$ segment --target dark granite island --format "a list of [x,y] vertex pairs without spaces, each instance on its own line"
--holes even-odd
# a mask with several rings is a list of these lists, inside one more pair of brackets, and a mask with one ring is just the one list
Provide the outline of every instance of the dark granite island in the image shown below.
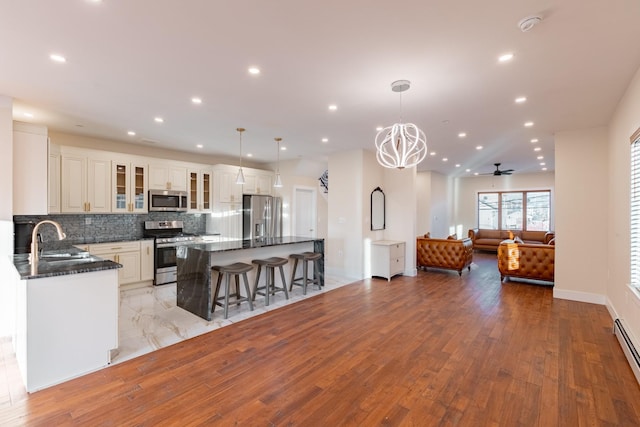
[[[215,285],[216,275],[211,276],[211,267],[215,265],[223,265],[238,262],[243,262],[250,264],[253,259],[260,259],[276,256],[288,259],[290,254],[304,252],[318,252],[324,254],[324,239],[319,239],[289,236],[291,237],[256,239],[249,239],[225,242],[178,246],[176,255],[177,263],[177,306],[182,308],[208,321],[212,320],[212,314],[213,306],[212,301]],[[320,263],[319,280],[324,287],[324,256]],[[285,266],[285,276],[289,286],[292,264],[291,262]],[[248,273],[249,284],[252,289],[255,280],[256,268]],[[261,284],[265,277],[264,271],[260,278]]]

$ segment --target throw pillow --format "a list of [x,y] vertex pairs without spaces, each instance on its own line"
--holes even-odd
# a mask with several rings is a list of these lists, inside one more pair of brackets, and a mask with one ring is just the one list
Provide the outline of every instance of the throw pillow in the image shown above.
[[424,238],[430,238],[430,232],[428,232],[424,234]]
[[555,245],[555,237],[549,241],[548,244],[551,245]]
[[515,241],[513,242],[520,244],[524,243],[522,239],[518,236],[515,236],[513,240]]
[[457,240],[457,234],[453,234],[451,235],[450,235],[446,238],[449,240]]

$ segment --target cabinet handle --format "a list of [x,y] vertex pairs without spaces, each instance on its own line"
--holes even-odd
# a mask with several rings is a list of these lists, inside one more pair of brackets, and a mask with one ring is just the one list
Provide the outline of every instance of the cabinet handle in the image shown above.
[[171,182],[167,182],[167,189],[169,189],[170,191],[171,187]]
[[146,249],[147,255],[150,255],[150,249],[148,246]]
[[88,210],[86,211],[90,212],[91,211],[91,207],[90,203],[91,202],[87,203],[88,207]]
[[123,248],[121,247],[115,247],[111,248],[111,250],[119,250]]

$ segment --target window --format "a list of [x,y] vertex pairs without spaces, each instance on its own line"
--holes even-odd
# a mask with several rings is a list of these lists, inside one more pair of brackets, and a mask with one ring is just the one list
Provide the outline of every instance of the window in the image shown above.
[[630,200],[630,249],[631,285],[636,287],[640,286],[640,129],[634,133],[631,139],[631,177]]
[[484,229],[518,230],[541,231],[548,231],[550,227],[551,207],[551,190],[534,191],[492,192],[484,192],[478,193],[478,227]]

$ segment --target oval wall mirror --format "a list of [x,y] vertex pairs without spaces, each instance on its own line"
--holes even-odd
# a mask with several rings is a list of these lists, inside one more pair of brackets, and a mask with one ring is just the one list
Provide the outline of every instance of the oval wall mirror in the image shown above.
[[371,230],[385,230],[385,196],[383,192],[379,186],[372,191],[371,196]]

